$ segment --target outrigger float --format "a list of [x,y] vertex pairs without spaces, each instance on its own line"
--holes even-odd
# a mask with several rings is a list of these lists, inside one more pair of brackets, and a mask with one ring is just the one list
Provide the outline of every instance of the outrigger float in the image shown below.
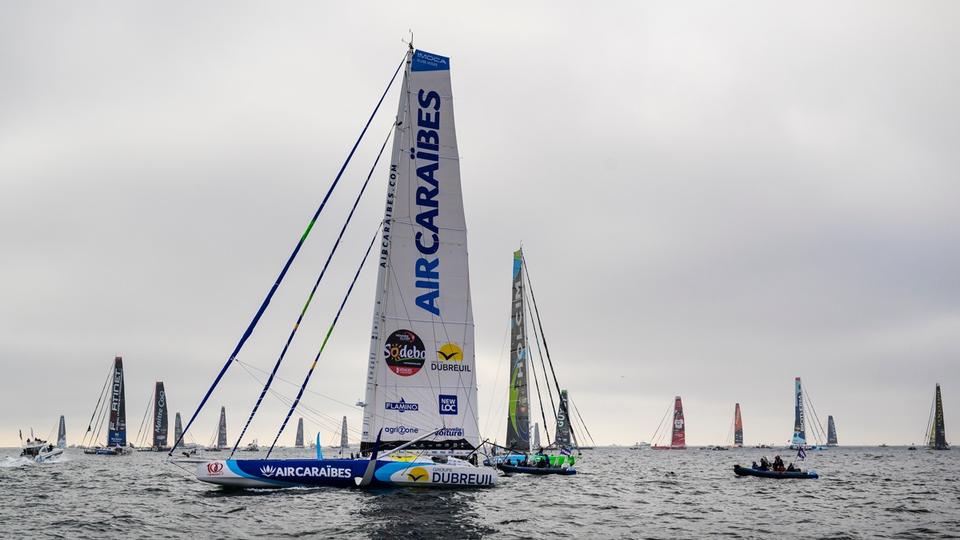
[[[449,58],[414,49],[412,44],[324,198],[256,314],[183,431],[187,431],[246,342],[300,250],[400,70],[404,69],[397,117],[392,129],[393,145],[384,216],[348,288],[301,387],[264,459],[242,459],[178,461],[195,463],[197,479],[229,488],[278,488],[297,486],[365,487],[409,486],[458,488],[495,486],[498,477],[495,468],[476,466],[480,446],[474,337],[467,253],[467,241],[452,100]],[[324,459],[318,441],[315,459],[269,459],[274,447],[295,410],[374,244],[379,259],[366,388],[360,458]],[[287,351],[388,142],[387,137],[377,157],[273,369],[232,451],[236,452]]]

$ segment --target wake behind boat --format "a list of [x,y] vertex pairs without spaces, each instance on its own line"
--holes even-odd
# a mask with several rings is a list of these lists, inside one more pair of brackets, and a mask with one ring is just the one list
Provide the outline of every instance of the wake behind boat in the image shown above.
[[[393,131],[393,147],[381,240],[377,243],[379,262],[363,418],[362,459],[324,459],[318,444],[316,459],[268,459],[296,407],[375,242],[370,243],[302,385],[264,459],[232,459],[197,462],[197,479],[227,487],[353,486],[366,487],[407,486],[456,487],[486,487],[496,485],[495,469],[476,466],[479,439],[474,333],[468,271],[466,234],[452,102],[449,59],[411,48],[400,67],[404,69],[399,109]],[[325,205],[325,197],[244,335],[185,428],[186,433],[252,332]],[[285,345],[232,451],[237,449],[286,352]],[[289,346],[313,297],[312,291],[285,344]],[[327,194],[333,190],[353,154],[352,150]],[[353,214],[352,209],[340,232],[341,238]],[[341,240],[337,240],[327,259],[328,264]],[[313,287],[315,292],[327,265]],[[363,184],[354,209],[367,185]]]

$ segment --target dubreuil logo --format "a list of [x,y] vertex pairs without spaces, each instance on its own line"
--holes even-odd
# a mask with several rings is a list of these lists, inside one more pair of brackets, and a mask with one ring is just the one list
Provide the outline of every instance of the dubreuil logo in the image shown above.
[[419,403],[410,403],[406,402],[402,397],[399,402],[385,402],[385,410],[397,411],[401,413],[409,411],[419,411]]
[[445,344],[438,348],[437,353],[437,360],[430,363],[430,369],[433,371],[471,372],[470,366],[463,363],[464,357],[463,350],[458,344],[450,342]]

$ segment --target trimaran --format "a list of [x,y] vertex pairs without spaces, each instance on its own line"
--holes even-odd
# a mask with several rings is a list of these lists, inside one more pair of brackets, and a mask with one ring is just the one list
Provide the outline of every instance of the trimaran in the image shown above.
[[[297,406],[373,245],[377,244],[378,271],[366,384],[360,458],[323,459],[321,455],[311,459],[270,459],[276,438],[263,459],[229,459],[197,462],[195,471],[201,481],[232,487],[347,486],[373,487],[381,486],[488,487],[496,484],[497,473],[493,468],[476,466],[479,438],[474,333],[467,256],[467,241],[452,100],[449,58],[414,49],[411,45],[339,172],[249,326],[186,425],[186,433],[254,329],[302,246],[400,70],[404,72],[398,111],[392,131],[393,144],[384,216],[377,234],[373,237],[305,378],[277,434],[278,439]],[[285,345],[234,447],[235,451],[269,387],[286,352]],[[315,292],[353,214],[351,210],[313,288]],[[313,297],[312,291],[288,338],[288,347]],[[367,186],[365,181],[353,209]]]

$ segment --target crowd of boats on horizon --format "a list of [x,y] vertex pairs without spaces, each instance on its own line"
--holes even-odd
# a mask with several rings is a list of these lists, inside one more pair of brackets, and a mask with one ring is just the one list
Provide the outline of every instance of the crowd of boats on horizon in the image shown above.
[[[522,248],[513,253],[510,295],[510,340],[504,440],[483,438],[479,424],[477,370],[463,194],[453,110],[449,58],[413,48],[411,43],[326,193],[247,327],[186,422],[175,412],[174,438],[168,439],[169,412],[164,383],[158,380],[135,438],[128,440],[122,357],[114,359],[80,443],[86,455],[121,456],[136,450],[167,452],[169,463],[194,474],[198,480],[226,488],[281,488],[301,486],[486,488],[495,486],[501,475],[573,476],[582,465],[583,451],[596,446],[582,414],[558,374],[564,362],[552,355]],[[191,428],[233,366],[247,366],[238,357],[307,240],[391,88],[402,72],[399,105],[390,129],[348,211],[314,283],[264,379],[254,378],[262,387],[231,446],[227,438],[226,409],[221,405],[218,429],[207,446],[191,441]],[[315,370],[325,370],[323,352],[372,252],[377,273],[364,398],[356,405],[363,410],[358,449],[351,452],[344,416],[336,455],[324,456],[318,433],[312,457],[277,458],[272,455],[292,418],[299,416],[295,448],[304,448],[304,416],[321,425],[323,414],[301,403]],[[294,395],[281,394],[272,384],[320,285],[345,236],[355,212],[392,138],[383,219],[362,232],[374,232],[348,284],[342,284],[343,295],[310,365]],[[838,444],[836,424],[829,415],[825,431],[796,377],[793,434],[786,447],[796,449],[801,459],[805,451],[829,448]],[[636,449],[686,450],[686,428],[681,398],[677,396],[656,430],[652,445],[635,444]],[[246,441],[246,433],[267,395],[278,396],[287,409],[270,444]],[[47,443],[30,434],[23,455],[41,461],[57,461],[66,445],[65,419],[61,416],[57,444]],[[735,474],[769,478],[818,478],[814,472],[788,469],[779,461],[734,468]],[[938,383],[927,431],[929,448],[947,449],[940,387]],[[732,442],[712,449],[743,448],[743,425],[739,402],[734,407]],[[245,450],[254,455],[248,458],[234,457]],[[669,433],[669,445],[657,441]]]

